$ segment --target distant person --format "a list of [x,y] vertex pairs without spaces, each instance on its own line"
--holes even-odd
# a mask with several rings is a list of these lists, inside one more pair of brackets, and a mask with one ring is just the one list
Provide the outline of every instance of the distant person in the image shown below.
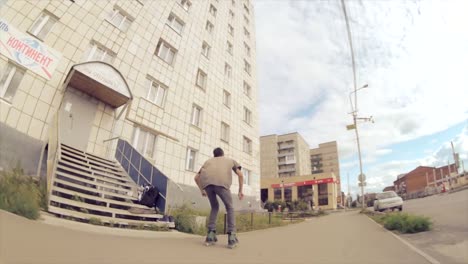
[[208,233],[205,242],[207,246],[212,245],[217,242],[216,231],[216,222],[219,209],[219,204],[217,198],[218,195],[224,204],[227,212],[227,214],[228,247],[233,248],[238,244],[238,240],[236,234],[234,209],[230,189],[232,182],[232,174],[231,170],[235,172],[238,176],[239,184],[239,189],[238,196],[239,200],[243,200],[243,175],[241,171],[241,167],[235,160],[224,157],[224,152],[220,147],[213,150],[214,157],[205,162],[195,177],[195,181],[200,189],[202,195],[208,197],[211,207],[208,225]]

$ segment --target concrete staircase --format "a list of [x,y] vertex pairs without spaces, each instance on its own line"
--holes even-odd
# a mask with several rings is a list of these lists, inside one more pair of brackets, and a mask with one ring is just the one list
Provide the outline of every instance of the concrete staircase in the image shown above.
[[[65,217],[84,222],[88,222],[90,218],[99,218],[103,224],[123,226],[133,226],[150,225],[174,227],[174,223],[158,221],[163,217],[154,211],[144,214],[140,211],[148,211],[148,207],[136,203],[138,196],[136,183],[131,179],[118,162],[99,157],[63,144],[59,144],[57,161],[53,173],[49,201],[49,212],[61,217]],[[130,213],[129,208],[140,212],[140,214]]]

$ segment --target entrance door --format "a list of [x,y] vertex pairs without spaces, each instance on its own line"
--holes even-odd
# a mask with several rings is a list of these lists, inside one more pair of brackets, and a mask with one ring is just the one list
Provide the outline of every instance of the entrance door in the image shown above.
[[60,137],[61,143],[65,144],[86,152],[90,134],[97,109],[97,100],[71,87],[68,87],[65,93],[60,111],[59,123],[60,131]]

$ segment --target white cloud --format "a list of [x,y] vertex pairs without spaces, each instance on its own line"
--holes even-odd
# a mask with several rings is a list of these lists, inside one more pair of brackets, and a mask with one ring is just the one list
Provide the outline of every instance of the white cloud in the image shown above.
[[[465,101],[468,96],[468,76],[465,72],[468,67],[468,31],[466,27],[468,20],[464,11],[468,9],[467,1],[346,1],[348,6],[358,69],[358,86],[368,83],[370,88],[359,91],[359,115],[364,116],[374,115],[376,123],[367,123],[359,125],[363,156],[373,160],[377,154],[385,154],[386,146],[441,131],[468,118],[468,106]],[[260,107],[261,133],[266,134],[299,131],[312,147],[322,142],[337,140],[341,160],[356,155],[356,143],[354,131],[346,131],[345,126],[352,122],[348,96],[352,84],[349,54],[344,21],[339,1],[296,1],[255,1],[256,11],[258,72],[260,92]]]

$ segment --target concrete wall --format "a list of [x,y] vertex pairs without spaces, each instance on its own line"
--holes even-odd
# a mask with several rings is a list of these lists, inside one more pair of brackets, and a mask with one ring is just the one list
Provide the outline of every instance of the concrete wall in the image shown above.
[[277,146],[278,138],[276,135],[266,136],[260,137],[260,160],[261,168],[260,173],[261,177],[270,178],[278,178],[278,144]]

